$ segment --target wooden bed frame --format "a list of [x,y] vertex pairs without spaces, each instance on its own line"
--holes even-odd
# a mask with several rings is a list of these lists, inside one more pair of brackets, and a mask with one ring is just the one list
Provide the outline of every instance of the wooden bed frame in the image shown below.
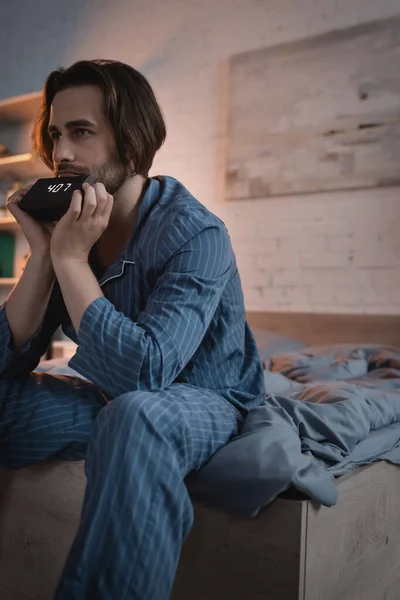
[[400,347],[400,316],[391,316],[338,314],[277,312],[248,312],[247,317],[250,326],[273,331],[292,338],[298,339],[309,345],[316,345],[328,343],[358,343],[385,344]]
[[[330,508],[318,506],[298,493],[287,494],[261,510],[257,517],[250,519],[224,513],[199,505],[195,505],[195,524],[182,552],[172,600],[294,600],[398,600],[400,596],[400,468],[384,462],[379,462],[358,469],[336,480],[339,496],[337,505]],[[334,343],[376,343],[400,346],[400,317],[388,316],[276,313],[248,313],[248,320],[251,326],[274,331],[303,341],[310,345]]]
[[[333,508],[320,507],[298,494],[292,492],[282,496],[266,507],[253,519],[228,514],[195,504],[195,524],[183,548],[171,600],[399,600],[400,594],[400,512],[397,505],[400,494],[400,468],[383,462],[356,470],[337,480],[339,500]],[[12,472],[0,471],[0,600],[50,600],[78,525],[85,484],[83,463],[61,463],[51,462]],[[385,317],[342,315],[302,315],[291,313],[255,313],[247,315],[250,325],[270,329],[312,344],[342,342],[391,344],[400,346],[400,317]]]
[[195,505],[195,524],[183,550],[172,596],[174,600],[398,600],[400,593],[400,467],[381,462],[357,470],[337,480],[339,499],[337,505],[331,508],[315,506],[310,500],[279,498],[252,519],[231,515],[201,506]]

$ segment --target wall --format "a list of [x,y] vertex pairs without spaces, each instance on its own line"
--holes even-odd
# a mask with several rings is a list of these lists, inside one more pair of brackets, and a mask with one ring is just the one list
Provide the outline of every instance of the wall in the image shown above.
[[302,38],[324,32],[400,13],[400,0],[270,0],[149,0],[145,3],[116,0],[111,4],[108,0],[32,1],[15,0],[2,8],[0,47],[6,48],[11,59],[0,64],[0,98],[40,89],[49,70],[81,58],[108,57],[126,61],[143,71],[153,86],[165,113],[169,132],[168,141],[156,159],[153,173],[168,173],[182,180],[196,196],[227,223],[239,261],[248,309],[338,312],[399,313],[400,295],[400,188],[284,198],[258,202],[224,203],[224,173],[226,142],[227,60],[232,54]]

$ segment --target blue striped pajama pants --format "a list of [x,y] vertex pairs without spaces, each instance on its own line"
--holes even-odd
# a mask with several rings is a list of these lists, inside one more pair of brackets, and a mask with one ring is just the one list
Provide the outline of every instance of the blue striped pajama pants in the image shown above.
[[187,473],[198,468],[238,430],[242,416],[229,402],[214,392],[176,383],[166,390],[157,392],[131,392],[118,397],[107,404],[94,386],[79,378],[33,374],[23,381],[0,381],[0,463],[7,468],[20,468],[50,457],[72,460],[86,459],[85,467],[87,483],[80,526],[67,559],[55,596],[56,600],[165,600],[169,598],[182,544],[193,523],[192,504],[183,480]]

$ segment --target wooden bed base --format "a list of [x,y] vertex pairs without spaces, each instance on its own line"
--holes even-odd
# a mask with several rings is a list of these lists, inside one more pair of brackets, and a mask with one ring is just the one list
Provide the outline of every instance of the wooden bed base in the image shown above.
[[337,505],[329,508],[316,506],[310,500],[302,499],[295,500],[279,498],[252,519],[230,515],[200,506],[195,506],[195,525],[184,547],[171,600],[319,600],[398,600],[400,592],[400,515],[398,500],[400,496],[400,468],[382,461],[369,466],[360,468],[337,480],[339,499]]
[[[316,506],[305,498],[279,498],[252,519],[228,514],[195,504],[195,525],[184,546],[171,600],[399,600],[400,594],[400,468],[382,461],[357,470],[337,480],[339,498],[336,506],[329,508]],[[78,525],[85,484],[83,463],[46,463],[15,472],[0,471],[0,600],[50,600]],[[304,341],[309,344],[341,342],[390,344],[400,346],[400,318],[344,315],[297,315],[293,313],[249,313],[248,318],[250,325],[269,329]]]
[[[378,462],[366,467],[359,468],[337,480],[339,496],[337,505],[330,508],[317,506],[305,498],[291,499],[280,498],[264,509],[253,519],[242,518],[195,505],[195,525],[183,549],[172,600],[304,600],[400,600],[400,513],[398,502],[400,495],[400,468],[384,462]],[[273,331],[302,341],[310,345],[338,343],[385,344],[400,347],[400,317],[393,316],[251,312],[246,315],[250,326]]]
[[[195,524],[183,548],[171,600],[398,600],[400,587],[400,468],[383,461],[357,470],[337,480],[339,499],[337,505],[331,508],[315,506],[310,500],[279,498],[265,508],[254,518],[239,517],[195,504]],[[77,530],[85,485],[83,462],[74,463],[54,462],[31,467],[14,472],[0,471],[0,595],[2,600],[51,600],[69,548]]]

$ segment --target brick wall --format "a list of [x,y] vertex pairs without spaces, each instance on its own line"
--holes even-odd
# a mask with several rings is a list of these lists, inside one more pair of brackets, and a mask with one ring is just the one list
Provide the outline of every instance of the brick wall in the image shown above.
[[[400,13],[399,0],[224,0],[150,0],[139,2],[92,0],[90,4],[72,0],[66,5],[62,1],[37,0],[31,12],[20,13],[18,3],[8,3],[4,10],[0,41],[13,58],[12,69],[0,63],[0,97],[23,93],[39,88],[50,69],[83,57],[110,57],[126,61],[144,71],[155,89],[165,113],[168,127],[168,141],[156,159],[153,172],[170,174],[182,180],[199,199],[224,219],[229,228],[241,271],[248,309],[399,314],[400,307],[400,188],[327,194],[228,204],[224,200],[224,172],[226,147],[227,63],[230,54],[290,41]],[[33,34],[36,26],[40,26],[41,35]]]
[[345,198],[342,194],[332,194],[304,199],[290,198],[282,203],[280,199],[257,203],[257,218],[242,205],[235,208],[230,216],[230,230],[237,253],[248,305],[256,309],[268,305],[276,309],[333,312],[399,313],[400,299],[400,268],[399,201],[394,190],[387,189],[382,191],[355,192]]

